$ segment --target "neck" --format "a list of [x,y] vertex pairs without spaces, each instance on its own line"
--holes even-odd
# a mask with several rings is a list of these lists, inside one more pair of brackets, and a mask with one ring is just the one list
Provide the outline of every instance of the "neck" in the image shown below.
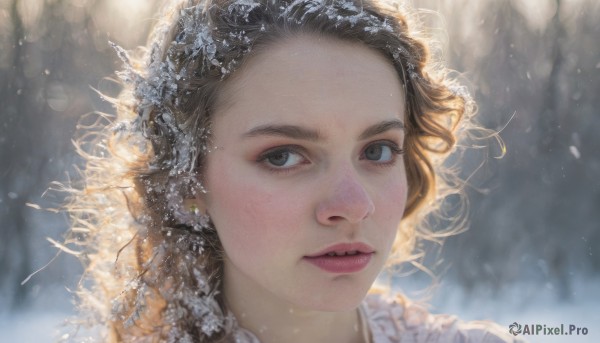
[[340,312],[330,312],[316,311],[302,308],[275,296],[242,274],[228,271],[233,267],[225,260],[225,275],[223,289],[226,305],[236,318],[240,326],[251,332],[263,343],[288,342],[288,343],[313,342],[317,343],[334,342],[363,343],[363,337],[357,309]]

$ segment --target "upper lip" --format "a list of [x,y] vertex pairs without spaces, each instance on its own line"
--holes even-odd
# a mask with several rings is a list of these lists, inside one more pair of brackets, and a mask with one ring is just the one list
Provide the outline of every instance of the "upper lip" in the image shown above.
[[366,243],[358,242],[353,243],[340,243],[332,245],[316,253],[305,256],[308,257],[317,257],[329,254],[330,253],[344,253],[348,252],[369,253],[373,253],[374,249]]

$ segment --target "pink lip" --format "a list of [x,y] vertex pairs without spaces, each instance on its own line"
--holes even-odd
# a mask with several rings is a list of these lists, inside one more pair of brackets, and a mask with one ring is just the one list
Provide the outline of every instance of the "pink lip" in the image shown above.
[[[369,263],[374,253],[374,249],[363,243],[343,243],[331,246],[319,252],[304,257],[307,261],[328,272],[335,273],[352,273],[357,272],[365,268]],[[328,253],[346,253],[349,252],[357,252],[353,255],[335,256],[329,256]]]

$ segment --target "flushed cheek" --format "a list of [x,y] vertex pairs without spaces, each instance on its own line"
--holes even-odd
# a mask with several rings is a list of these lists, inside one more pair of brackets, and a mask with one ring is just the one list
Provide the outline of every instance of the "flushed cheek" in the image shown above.
[[301,210],[293,196],[286,192],[268,191],[260,185],[265,182],[248,178],[237,178],[222,172],[211,185],[211,191],[209,210],[214,221],[224,246],[229,255],[247,252],[257,257],[265,253],[271,255],[276,251],[292,244],[300,222]]

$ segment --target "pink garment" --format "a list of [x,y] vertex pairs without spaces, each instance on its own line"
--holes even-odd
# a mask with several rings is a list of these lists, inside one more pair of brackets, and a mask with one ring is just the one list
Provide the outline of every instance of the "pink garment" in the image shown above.
[[[429,313],[422,305],[412,303],[404,297],[399,296],[394,300],[388,299],[378,294],[369,294],[360,306],[361,315],[365,317],[371,336],[371,343],[488,343],[525,342],[509,334],[508,330],[491,321],[477,321],[465,322],[452,315],[437,315]],[[236,337],[236,343],[261,343],[256,336],[247,330],[239,327]]]
[[411,302],[405,298],[399,297],[395,300],[385,299],[382,295],[372,294],[367,296],[362,305],[372,336],[372,343],[447,343],[492,343],[525,342],[515,337],[508,332],[508,327],[504,328],[491,321],[477,321],[465,322],[452,315],[437,314],[431,314],[421,305]]

